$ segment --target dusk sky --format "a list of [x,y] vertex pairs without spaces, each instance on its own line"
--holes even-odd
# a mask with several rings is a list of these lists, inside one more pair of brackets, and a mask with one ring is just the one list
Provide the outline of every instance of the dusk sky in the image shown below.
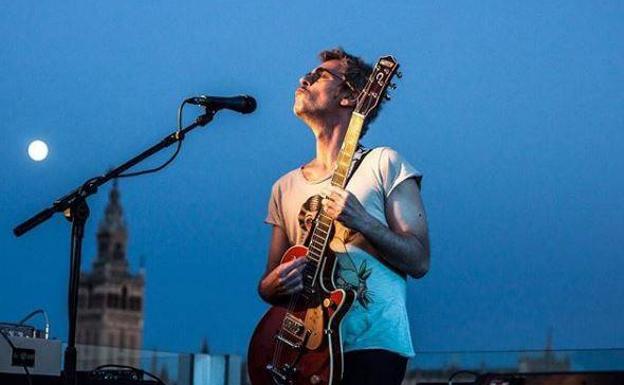
[[[2,127],[0,183],[0,321],[16,321],[38,307],[49,312],[53,336],[66,340],[70,224],[58,215],[21,238],[13,237],[12,228],[84,181],[130,158],[175,130],[177,105],[188,96],[251,94],[258,100],[258,110],[248,116],[222,110],[208,127],[190,133],[177,159],[160,173],[120,180],[121,199],[129,229],[129,260],[135,272],[143,255],[146,261],[145,348],[182,352],[197,351],[205,335],[213,352],[245,354],[251,332],[267,307],[259,298],[255,288],[265,266],[270,228],[263,222],[272,183],[282,174],[314,157],[314,136],[291,112],[298,77],[318,65],[317,52],[339,45],[371,62],[389,53],[399,60],[404,77],[363,141],[366,146],[391,146],[423,173],[422,194],[429,221],[432,251],[430,272],[422,279],[408,281],[408,308],[416,351],[542,348],[549,328],[554,328],[554,348],[624,348],[624,279],[624,3],[620,1],[581,2],[415,1],[388,2],[184,1],[4,1],[0,7],[0,123]],[[110,183],[89,199],[92,214],[86,228],[83,269],[88,269],[95,254],[95,233],[110,192]],[[36,138],[47,142],[51,151],[45,161],[35,162],[27,156],[27,145]],[[138,167],[155,166],[167,158],[172,149]],[[201,109],[185,108],[185,123],[189,124]]]

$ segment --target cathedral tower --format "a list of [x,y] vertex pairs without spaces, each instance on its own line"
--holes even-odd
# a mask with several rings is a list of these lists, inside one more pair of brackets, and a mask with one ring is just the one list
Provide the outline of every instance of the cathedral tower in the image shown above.
[[[79,292],[79,302],[76,337],[77,343],[84,346],[78,350],[79,369],[92,369],[99,365],[110,363],[135,366],[139,365],[139,351],[142,346],[144,290],[144,278],[143,269],[137,274],[130,273],[127,254],[128,231],[124,220],[117,180],[115,180],[109,195],[109,199],[103,220],[100,222],[97,233],[97,255],[92,264],[92,271],[81,273]],[[108,348],[97,348],[103,346]]]

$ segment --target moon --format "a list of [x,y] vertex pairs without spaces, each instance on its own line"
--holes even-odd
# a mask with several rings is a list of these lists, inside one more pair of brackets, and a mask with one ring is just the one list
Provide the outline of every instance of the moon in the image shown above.
[[28,154],[31,159],[35,161],[41,161],[45,160],[48,154],[48,146],[44,141],[40,140],[34,140],[29,144],[28,149]]

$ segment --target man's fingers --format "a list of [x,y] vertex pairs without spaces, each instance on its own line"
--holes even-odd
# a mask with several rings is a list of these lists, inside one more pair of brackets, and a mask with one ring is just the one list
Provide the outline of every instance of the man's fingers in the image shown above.
[[304,284],[300,283],[298,285],[292,288],[287,290],[285,293],[286,294],[291,295],[289,294],[294,294],[303,290],[303,285]]
[[303,282],[301,274],[297,274],[299,275],[294,275],[285,280],[284,280],[282,285],[284,289],[289,289],[297,286]]
[[302,281],[302,272],[305,267],[306,259],[302,257],[297,259],[293,261],[288,262],[286,268],[280,272],[279,279],[279,284],[282,288],[283,291],[286,288],[291,288],[296,285]]
[[305,257],[300,257],[288,262],[287,263],[291,269],[299,267],[301,265],[305,265],[305,264],[307,261]]
[[305,266],[307,262],[307,260],[304,256],[299,258],[295,259],[288,268],[289,273],[295,270],[297,270],[302,271]]
[[286,280],[282,281],[281,286],[279,291],[285,294],[291,294],[301,290],[303,287],[303,281],[302,276],[299,274],[293,276]]
[[294,277],[303,275],[302,274],[302,272],[305,266],[306,265],[302,265],[299,267],[295,268],[291,270],[283,277],[284,279],[284,281],[290,280]]
[[287,276],[292,270],[298,269],[302,269],[306,262],[307,262],[306,258],[302,257],[290,261],[282,264],[278,267],[282,270],[279,271],[279,276],[283,278]]

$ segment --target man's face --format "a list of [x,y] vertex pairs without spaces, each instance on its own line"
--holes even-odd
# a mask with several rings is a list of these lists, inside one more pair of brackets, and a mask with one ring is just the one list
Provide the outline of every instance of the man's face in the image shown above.
[[300,86],[295,92],[295,100],[293,108],[294,114],[300,117],[307,116],[327,116],[343,108],[340,104],[341,100],[347,96],[345,89],[344,75],[345,71],[344,64],[338,60],[329,60],[321,64],[308,74],[304,76],[300,79]]

